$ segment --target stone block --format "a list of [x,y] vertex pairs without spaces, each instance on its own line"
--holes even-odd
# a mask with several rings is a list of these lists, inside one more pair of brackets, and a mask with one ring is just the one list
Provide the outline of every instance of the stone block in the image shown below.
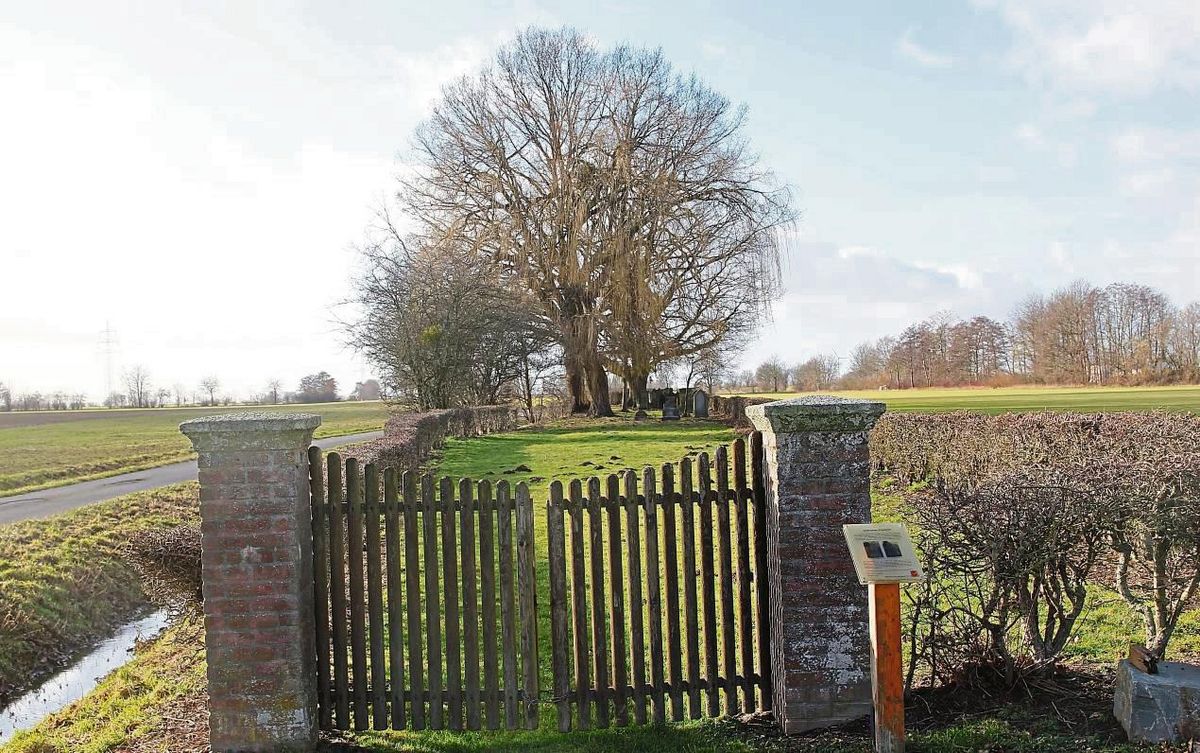
[[1114,713],[1132,742],[1143,743],[1180,742],[1200,738],[1200,666],[1176,662],[1160,662],[1158,674],[1147,674],[1133,667],[1128,660],[1122,660],[1118,666],[1115,684]]

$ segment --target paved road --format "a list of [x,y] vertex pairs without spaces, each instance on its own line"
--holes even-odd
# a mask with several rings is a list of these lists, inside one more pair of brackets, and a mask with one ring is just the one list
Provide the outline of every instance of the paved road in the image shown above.
[[[191,460],[140,471],[7,497],[0,497],[0,526],[24,520],[44,518],[82,506],[103,501],[121,495],[196,479],[197,475],[196,461]],[[314,440],[315,445],[324,449],[351,443],[372,440],[382,436],[382,431],[375,431]]]

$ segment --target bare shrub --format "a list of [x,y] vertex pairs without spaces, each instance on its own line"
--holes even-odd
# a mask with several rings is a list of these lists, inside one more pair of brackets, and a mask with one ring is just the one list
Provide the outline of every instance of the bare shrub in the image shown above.
[[201,543],[199,526],[184,525],[175,527],[144,529],[132,535],[124,548],[124,555],[141,577],[144,591],[152,602],[172,609],[197,609],[202,602],[201,577]]
[[1060,478],[1015,475],[971,491],[933,489],[912,496],[911,519],[918,532],[917,542],[935,579],[909,598],[925,619],[911,626],[910,645],[915,653],[909,667],[922,663],[938,682],[962,683],[997,678],[1010,687],[1021,677],[1053,665],[1067,644],[1085,604],[1087,577],[1105,548],[1106,512],[1093,495],[1070,487]]
[[[951,582],[932,584],[910,597],[924,620],[935,622],[911,634],[913,654],[945,676],[957,660],[959,667],[995,665],[1006,667],[1005,675],[1026,659],[1033,667],[1056,656],[1076,617],[1075,598],[1090,579],[1104,578],[1143,619],[1147,646],[1162,656],[1180,616],[1200,585],[1200,416],[1166,412],[1074,414],[1049,412],[992,416],[962,412],[937,415],[895,414],[882,417],[871,437],[873,471],[927,491],[910,496],[911,516],[931,571]],[[1039,560],[1054,564],[1024,597],[1004,584],[1004,570]],[[1011,662],[999,638],[1023,624],[1025,659]],[[1014,488],[1043,488],[1033,496],[1055,513],[1053,521],[1030,516],[1040,511],[1022,501],[1031,491],[1014,496]],[[1025,547],[1055,536],[1054,551],[1041,550],[1031,561],[1012,559],[1033,555]],[[1088,510],[1045,497],[1051,489],[1066,490]],[[980,631],[988,640],[978,644]]]

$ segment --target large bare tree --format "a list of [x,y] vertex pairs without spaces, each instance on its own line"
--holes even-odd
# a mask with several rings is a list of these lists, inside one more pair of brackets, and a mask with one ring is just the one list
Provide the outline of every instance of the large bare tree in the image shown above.
[[601,172],[604,187],[597,211],[605,242],[618,260],[607,288],[604,339],[609,363],[633,387],[644,409],[647,378],[659,365],[718,347],[724,339],[745,334],[757,324],[778,287],[778,230],[793,219],[788,190],[777,187],[769,174],[759,168],[743,137],[744,112],[694,77],[681,77],[659,52],[620,47],[610,54],[611,95],[605,101],[606,134],[612,139],[605,171]]
[[492,66],[447,88],[430,118],[417,130],[415,175],[403,183],[401,199],[431,237],[452,236],[499,263],[502,273],[531,292],[557,331],[574,409],[610,416],[607,367],[641,384],[657,364],[704,348],[748,323],[774,286],[775,229],[791,218],[787,193],[772,188],[744,146],[741,112],[696,80],[679,77],[659,53],[621,47],[603,53],[576,31],[528,29],[498,54]]

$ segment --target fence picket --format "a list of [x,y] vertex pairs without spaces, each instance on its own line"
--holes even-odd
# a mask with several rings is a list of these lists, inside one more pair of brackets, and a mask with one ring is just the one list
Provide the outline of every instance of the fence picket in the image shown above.
[[630,653],[633,681],[633,707],[635,724],[646,724],[646,692],[641,553],[640,533],[641,529],[636,473],[632,470],[625,472],[625,507],[628,539],[626,549],[629,560],[630,609]]
[[497,486],[499,558],[503,660],[503,698],[505,725],[508,729],[516,729],[518,725],[517,703],[518,695],[517,680],[515,600],[512,525],[512,500],[508,481],[500,481]]
[[648,601],[647,607],[649,614],[649,645],[650,657],[652,718],[655,723],[665,722],[665,707],[664,688],[661,580],[660,575],[658,514],[659,498],[654,467],[647,466],[643,471],[643,491],[645,503],[646,585]]
[[480,582],[484,651],[484,702],[487,728],[491,730],[500,729],[499,717],[500,703],[497,647],[498,643],[496,613],[497,598],[496,585],[496,563],[494,547],[494,506],[491,482],[481,481],[478,488],[480,511],[479,527],[480,543]]
[[681,513],[683,532],[684,604],[686,635],[687,674],[689,687],[688,696],[688,711],[690,719],[698,719],[701,715],[699,636],[697,593],[697,576],[695,549],[695,505],[692,475],[692,463],[690,458],[684,458],[680,465]]
[[722,651],[725,697],[725,714],[730,715],[737,713],[737,687],[735,683],[736,667],[733,585],[728,472],[729,460],[726,447],[722,446],[716,450],[717,494],[717,532],[719,553]]
[[554,681],[554,693],[558,716],[558,729],[562,732],[571,731],[571,713],[569,691],[567,634],[568,626],[567,613],[565,536],[563,518],[562,483],[556,480],[550,485],[550,500],[547,506],[547,521],[551,614],[552,671]]
[[460,596],[458,581],[458,546],[455,522],[455,500],[453,479],[444,476],[441,481],[439,498],[441,525],[445,635],[446,644],[445,649],[446,672],[445,693],[447,700],[447,727],[452,730],[461,730],[463,726],[462,709]]
[[428,673],[427,677],[429,706],[428,727],[435,729],[443,729],[443,691],[440,587],[439,578],[436,506],[433,477],[425,473],[422,477],[422,522],[426,619],[425,631],[428,660]]
[[671,719],[680,722],[684,717],[682,683],[682,655],[680,639],[678,550],[676,527],[676,502],[674,482],[674,470],[672,464],[663,464],[662,469],[662,504],[663,555],[665,575],[666,627],[668,670],[670,686]]
[[601,487],[599,478],[593,477],[588,480],[588,515],[591,595],[592,655],[594,659],[595,683],[595,692],[594,696],[597,727],[608,727],[610,719],[608,700],[609,663],[605,620],[604,551],[602,538],[603,528],[601,504]]
[[760,697],[759,707],[764,710],[771,710],[773,706],[773,691],[771,675],[771,662],[769,636],[769,587],[766,536],[766,496],[765,491],[763,435],[756,431],[751,436],[751,479],[754,501],[754,532],[755,568],[758,664]]
[[424,669],[420,607],[421,602],[420,583],[420,557],[418,535],[418,496],[416,486],[416,474],[407,471],[402,474],[405,548],[406,608],[407,615],[409,680],[411,687],[410,704],[412,728],[419,731],[426,728],[426,717],[424,695]]
[[516,503],[518,583],[519,614],[521,626],[521,658],[523,669],[522,693],[524,701],[524,726],[528,729],[535,729],[538,724],[538,711],[539,679],[538,674],[536,593],[537,589],[532,505],[527,484],[523,482],[517,485]]
[[464,477],[459,483],[463,619],[465,707],[467,730],[477,730],[481,728],[480,685],[478,577],[475,543],[475,521],[477,510],[473,500],[473,482]]
[[347,729],[350,722],[349,699],[349,674],[348,661],[349,644],[347,632],[346,559],[345,530],[343,508],[343,467],[340,455],[334,451],[327,455],[327,478],[328,510],[330,519],[331,605],[332,614],[334,675],[336,699],[336,720],[338,729]]
[[366,623],[364,586],[363,495],[362,479],[357,458],[347,458],[345,467],[347,490],[349,500],[347,545],[350,598],[353,720],[355,730],[366,730],[369,726]]
[[720,701],[717,688],[718,670],[715,593],[714,556],[713,552],[712,483],[710,461],[707,453],[702,453],[699,458],[700,492],[701,578],[704,633],[705,679],[707,683],[707,713],[711,718],[720,714]]
[[739,438],[734,441],[735,509],[737,520],[737,580],[739,599],[738,621],[743,693],[742,711],[750,714],[755,710],[754,653],[752,598],[752,582],[750,576],[749,492],[746,475],[745,439]]
[[312,513],[315,630],[316,646],[318,710],[320,728],[326,730],[332,729],[332,716],[330,682],[330,660],[331,656],[330,635],[329,582],[328,520],[321,451],[313,445],[308,452],[310,485],[309,494]]
[[588,629],[585,586],[583,505],[581,484],[579,480],[572,480],[569,487],[570,499],[568,504],[571,538],[573,641],[578,720],[580,729],[591,729],[590,665],[587,641]]
[[406,725],[404,690],[404,655],[401,623],[402,609],[400,562],[400,535],[399,530],[400,508],[397,486],[396,469],[387,467],[384,472],[384,495],[383,506],[385,522],[386,563],[389,670],[391,718],[391,729],[402,730]]
[[621,503],[619,481],[617,475],[609,475],[607,481],[607,501],[605,512],[607,516],[611,602],[610,627],[613,685],[612,693],[615,710],[615,722],[619,727],[628,724],[628,710],[626,700],[626,686],[628,681],[626,665],[626,636],[623,570],[623,550],[621,532]]
[[367,587],[370,651],[369,659],[372,724],[375,729],[379,730],[388,728],[386,685],[386,661],[384,657],[383,589],[381,556],[382,552],[380,529],[380,481],[376,464],[370,462],[364,466],[366,506],[365,510],[366,532]]

